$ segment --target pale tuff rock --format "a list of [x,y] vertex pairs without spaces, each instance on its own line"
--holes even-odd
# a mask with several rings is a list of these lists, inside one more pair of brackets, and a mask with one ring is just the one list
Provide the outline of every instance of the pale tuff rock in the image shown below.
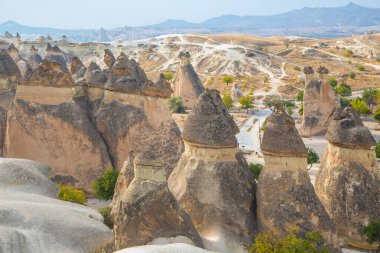
[[134,177],[134,162],[135,156],[133,151],[131,150],[128,155],[127,159],[124,161],[122,169],[121,169],[115,186],[113,199],[112,204],[117,203],[118,199],[118,198],[122,192],[126,190],[133,179]]
[[329,72],[329,70],[323,66],[320,66],[317,71],[318,75],[319,73],[319,78],[320,80],[324,80],[324,78]]
[[19,50],[15,47],[13,43],[8,47],[7,51],[10,56],[11,56],[15,63],[16,63],[21,60],[22,60],[22,59],[19,54]]
[[32,70],[28,62],[21,57],[19,53],[19,50],[12,44],[8,47],[7,51],[14,61],[18,67],[19,68],[22,80],[27,80],[30,76],[32,74]]
[[21,76],[20,71],[12,58],[8,53],[6,50],[1,50],[0,53],[0,77],[3,78],[10,78],[12,79],[21,78]]
[[88,85],[96,87],[104,87],[105,82],[107,81],[107,77],[105,74],[95,62],[91,62],[87,68],[84,78],[85,78],[85,81]]
[[[150,245],[133,247],[125,249],[115,252],[116,253],[155,253],[159,252],[172,253],[216,253],[218,252],[204,250],[204,249],[193,246],[188,244],[182,243],[170,243],[172,244],[158,245]],[[165,242],[168,243],[170,242]]]
[[114,56],[110,50],[109,49],[105,49],[104,52],[104,60],[103,60],[105,64],[108,68],[112,68],[116,60]]
[[84,76],[86,72],[86,68],[82,62],[79,58],[75,56],[75,57],[72,58],[70,66],[70,71],[72,75],[76,75],[74,76],[75,78],[73,79],[78,79],[84,77]]
[[79,252],[88,253],[93,253],[97,252],[112,241],[112,231],[102,223],[103,219],[101,215],[93,209],[80,205],[55,199],[58,194],[58,190],[53,182],[49,181],[50,167],[30,160],[12,159],[7,159],[1,158],[0,163],[0,212],[2,217],[0,220],[0,252],[32,252],[47,253],[56,252],[75,253]]
[[30,54],[28,59],[28,63],[29,63],[33,71],[36,70],[43,61],[42,57],[38,54],[38,49],[36,49],[33,45],[30,49]]
[[361,231],[368,222],[380,219],[380,196],[378,166],[375,153],[372,148],[376,144],[368,128],[364,126],[359,117],[353,109],[349,107],[338,111],[333,116],[326,135],[329,142],[322,156],[320,169],[317,175],[315,188],[318,195],[330,215],[337,225],[338,234],[341,240],[346,244],[360,248],[367,249],[376,248],[376,245],[368,245]]
[[[335,92],[328,82],[323,80],[311,79],[306,85],[304,93],[304,101],[303,118],[301,127],[299,131],[301,136],[307,137],[311,136],[324,134],[326,131],[326,124],[329,118],[335,110],[340,109],[340,104],[339,99]],[[318,70],[322,73],[321,75],[327,71],[324,67]]]
[[50,44],[50,43],[47,44],[45,60],[47,60],[51,62],[55,62],[61,65],[62,69],[65,73],[69,73],[69,69],[68,69],[66,61],[63,53],[60,48],[56,45],[52,47]]
[[310,81],[314,79],[314,71],[312,67],[310,66],[305,66],[303,69],[303,73],[305,74],[306,78],[305,80],[306,84]]
[[243,95],[243,94],[240,88],[238,83],[234,83],[231,89],[232,98],[236,100],[242,97]]
[[134,178],[127,188],[121,189],[118,196],[112,205],[113,207],[111,214],[114,221],[115,246],[118,249],[148,244],[154,244],[159,240],[166,240],[176,242],[189,242],[202,247],[202,242],[191,221],[187,214],[183,211],[180,205],[169,190],[166,181],[166,171],[163,167],[156,154],[150,151],[144,151],[137,156],[134,160]]
[[182,97],[185,106],[189,108],[193,108],[193,107],[197,101],[197,98],[201,95],[204,90],[204,88],[201,82],[190,61],[190,56],[189,52],[181,52],[179,55],[180,60],[180,64],[175,75],[173,83],[174,89],[174,96],[178,97]]
[[144,94],[145,94],[149,96],[167,98],[169,98],[173,92],[170,85],[166,80],[163,74],[160,74],[159,80],[155,83],[149,83],[149,85],[145,87]]
[[16,38],[16,42],[17,44],[21,44],[22,43],[21,38],[21,37],[17,31]]
[[303,231],[319,230],[327,242],[327,246],[334,252],[341,252],[334,224],[330,219],[326,211],[315,192],[306,169],[307,167],[307,150],[296,130],[294,121],[286,113],[280,104],[277,109],[272,115],[268,117],[262,144],[262,151],[264,155],[265,165],[258,180],[257,191],[257,212],[259,231],[261,232],[269,230],[281,232],[291,229],[293,226],[297,226]]
[[225,108],[217,91],[213,90],[203,93],[187,119],[182,136],[185,142],[185,151],[169,178],[169,187],[184,209],[188,213],[205,244],[206,248],[223,252],[244,252],[243,244],[251,243],[255,229],[255,220],[252,205],[254,201],[254,190],[255,184],[248,171],[247,165],[238,152],[238,145],[235,136],[238,132],[238,128]]

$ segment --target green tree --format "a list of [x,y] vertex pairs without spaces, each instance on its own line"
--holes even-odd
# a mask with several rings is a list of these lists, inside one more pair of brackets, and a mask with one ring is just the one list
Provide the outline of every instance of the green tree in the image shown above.
[[354,72],[350,72],[349,75],[349,76],[351,79],[355,79],[356,75]]
[[378,247],[376,251],[378,253],[380,252],[380,220],[376,220],[378,221],[372,221],[368,223],[368,225],[363,228],[363,233],[366,237],[367,242],[371,244],[375,243],[379,243]]
[[227,84],[228,87],[228,84],[233,82],[233,78],[234,77],[227,75],[223,77],[222,82]]
[[376,157],[379,158],[380,158],[380,139],[379,141],[376,145],[375,149]]
[[91,184],[91,188],[94,190],[96,198],[97,198],[101,200],[111,200],[114,194],[114,189],[119,175],[119,171],[117,169],[111,168],[107,170],[102,174],[102,175]]
[[169,82],[170,81],[173,79],[173,73],[171,72],[168,72],[164,73],[165,80]]
[[309,169],[309,171],[314,163],[319,163],[320,160],[318,154],[311,148],[307,148],[307,162],[310,166]]
[[253,245],[249,247],[249,253],[315,253],[327,253],[331,252],[324,246],[325,241],[321,235],[318,231],[302,232],[297,228],[285,233],[281,234],[273,232],[266,232],[258,234],[255,239]]
[[358,66],[357,70],[358,69],[360,71],[364,71],[365,69],[365,67],[363,66]]
[[298,90],[295,98],[297,102],[302,102],[304,99],[304,91],[303,90],[299,90],[299,92]]
[[255,180],[258,180],[260,174],[263,168],[263,165],[258,163],[250,163],[249,165],[249,169],[251,173]]
[[248,110],[254,108],[254,103],[253,105],[254,99],[254,98],[248,95],[246,95],[244,96],[240,98],[239,97],[239,102],[241,106],[240,107],[241,109],[245,109],[247,110],[247,114],[248,114]]
[[335,77],[329,77],[328,80],[329,84],[333,87],[337,86],[338,84],[338,82]]
[[71,186],[59,185],[59,191],[60,189],[59,195],[59,199],[65,201],[67,201],[83,205],[87,202],[85,194],[83,190],[77,189]]
[[351,104],[353,108],[358,114],[363,115],[367,115],[371,113],[371,111],[370,109],[364,101],[360,99],[353,99],[355,100],[351,100]]
[[169,107],[172,113],[185,113],[185,108],[183,104],[182,97],[171,97],[169,100]]
[[223,93],[222,97],[222,101],[225,107],[229,110],[233,107],[233,100],[231,96],[231,94],[226,92],[227,93]]
[[380,123],[380,109],[377,109],[373,116],[373,117],[377,122],[378,120],[379,125]]
[[300,116],[304,116],[303,115],[304,108],[303,103],[302,103],[299,108],[298,112]]
[[363,99],[369,107],[372,107],[377,104],[378,92],[379,94],[378,90],[372,88],[368,88],[363,91],[361,97],[362,97],[362,101]]
[[353,51],[352,50],[348,50],[344,52],[343,55],[343,56],[348,57],[352,57],[353,55]]
[[334,89],[337,93],[339,95],[343,97],[351,96],[352,95],[352,91],[350,86],[344,83],[340,84],[334,87]]

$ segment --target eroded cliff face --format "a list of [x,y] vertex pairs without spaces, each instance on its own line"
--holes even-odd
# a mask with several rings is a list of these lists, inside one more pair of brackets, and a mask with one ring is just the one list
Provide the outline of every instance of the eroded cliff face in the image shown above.
[[[97,88],[91,85],[89,80],[83,79],[80,84],[76,84],[71,75],[65,72],[61,64],[45,60],[32,74],[29,80],[18,86],[14,100],[8,113],[4,140],[4,157],[26,158],[43,162],[49,165],[52,169],[53,179],[58,182],[69,184],[88,190],[91,182],[105,170],[111,167],[121,169],[123,162],[131,150],[138,152],[148,147],[157,152],[169,174],[183,151],[183,145],[178,128],[172,119],[167,100],[167,89],[161,94],[157,88],[156,94],[146,95],[143,90],[138,94],[105,89],[104,85]],[[129,79],[133,79],[133,71],[125,70]],[[150,80],[144,87],[156,86]],[[126,67],[136,67],[132,64]],[[113,74],[108,73],[108,78]],[[119,73],[118,78],[123,78]],[[99,69],[100,74],[104,71]]]

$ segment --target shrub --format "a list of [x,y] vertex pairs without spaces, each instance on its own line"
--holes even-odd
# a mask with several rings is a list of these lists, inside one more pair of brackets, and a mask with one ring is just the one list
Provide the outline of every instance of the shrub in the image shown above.
[[87,202],[85,194],[83,190],[77,189],[71,186],[59,185],[60,192],[59,193],[59,199],[65,201],[67,201],[83,205]]
[[295,98],[297,102],[302,102],[304,99],[304,91],[303,90],[299,90],[299,92],[298,90]]
[[371,113],[371,111],[370,109],[364,101],[360,99],[356,99],[351,101],[351,104],[354,110],[360,115],[367,115]]
[[[369,222],[369,224],[363,228],[363,233],[366,237],[367,242],[371,244],[374,243],[380,243],[380,220],[376,221],[373,221]],[[376,252],[380,252],[380,244],[379,244],[377,249]]]
[[350,96],[352,95],[352,91],[350,86],[344,83],[341,84],[336,86],[335,85],[334,89],[337,93],[339,95],[345,97]]
[[249,247],[249,253],[269,253],[273,252],[284,253],[327,253],[331,252],[324,246],[324,239],[318,231],[302,232],[297,228],[287,232],[280,234],[273,232],[266,232],[258,234],[255,239],[253,245]]
[[358,66],[357,70],[358,69],[360,71],[364,71],[365,69],[365,67],[363,66]]
[[222,82],[227,84],[227,87],[229,83],[233,82],[233,77],[228,75],[226,76],[224,76],[222,80]]
[[169,81],[173,79],[173,73],[171,72],[168,72],[164,73],[165,80],[168,81]]
[[375,150],[377,159],[378,158],[380,158],[380,140],[376,145]]
[[224,105],[228,110],[232,108],[233,106],[233,100],[230,94],[231,93],[223,93],[222,96],[222,101]]
[[249,165],[249,169],[251,173],[255,180],[258,180],[260,174],[263,168],[263,165],[258,163],[250,163]]
[[312,165],[315,163],[319,163],[320,160],[318,154],[311,148],[307,148],[307,153],[308,151],[307,158],[307,162],[310,166],[309,169],[311,169]]
[[297,71],[301,71],[301,68],[298,66],[294,66],[294,70]]
[[353,55],[353,51],[352,50],[348,50],[344,52],[343,55],[343,56],[348,57],[352,57]]
[[380,109],[377,109],[373,116],[374,119],[380,123]]
[[377,104],[378,101],[377,100],[379,92],[378,90],[372,88],[368,88],[363,91],[361,96],[363,101],[365,101],[367,105],[371,107]]
[[183,104],[182,97],[171,97],[169,100],[169,107],[172,113],[185,113],[185,108]]
[[344,108],[348,106],[349,104],[350,106],[350,100],[343,97],[340,97],[340,104],[342,108]]
[[300,116],[304,116],[303,115],[304,108],[303,103],[302,103],[299,108],[298,112]]
[[111,207],[104,207],[106,208],[102,208],[98,210],[101,215],[103,216],[104,220],[104,222],[103,223],[109,227],[111,229],[113,229],[113,221],[110,214],[112,209]]
[[350,72],[349,75],[349,76],[351,79],[355,79],[356,75],[354,72]]
[[337,86],[338,84],[338,83],[335,77],[329,77],[328,80],[329,84],[333,87]]
[[119,176],[119,171],[116,169],[112,168],[107,170],[102,174],[102,175],[91,184],[91,188],[95,191],[96,198],[100,199],[101,200],[111,200],[114,194],[114,190],[118,176]]
[[248,95],[246,95],[240,98],[239,99],[239,103],[241,104],[240,108],[242,109],[246,109],[248,114],[248,110],[254,108],[253,101],[254,103],[254,98]]

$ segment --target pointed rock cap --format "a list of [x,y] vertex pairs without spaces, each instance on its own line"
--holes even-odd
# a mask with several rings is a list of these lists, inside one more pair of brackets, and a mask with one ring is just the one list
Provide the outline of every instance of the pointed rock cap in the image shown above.
[[314,69],[310,66],[305,66],[303,69],[303,73],[306,74],[314,74]]
[[7,31],[5,31],[4,36],[6,38],[13,38],[13,35]]
[[162,164],[159,159],[159,155],[158,157],[155,152],[151,151],[144,151],[142,152],[141,152],[136,156],[134,160],[134,164],[138,165],[151,166],[155,166],[162,167]]
[[364,126],[359,116],[352,107],[346,107],[335,112],[331,119],[326,135],[327,140],[332,144],[339,147],[349,148],[364,149],[369,149],[373,148],[376,144],[375,140],[368,128]]
[[237,140],[235,136],[239,131],[239,130],[233,119],[223,104],[219,92],[216,90],[206,90],[199,98],[192,111],[190,112],[186,121],[182,136],[184,140],[196,146],[215,148],[233,148],[238,146]]
[[17,31],[16,38],[20,38],[21,37],[19,33]]
[[15,47],[13,43],[11,43],[7,50],[9,53],[18,53],[19,52],[17,48]]
[[21,76],[20,70],[19,69],[16,64],[12,58],[8,53],[6,50],[1,50],[0,53],[0,77],[7,77],[14,76],[20,78]]
[[47,44],[46,52],[62,53],[61,49],[56,45],[52,47],[50,43]]
[[78,58],[80,57],[74,56],[72,59],[70,66],[70,70],[71,74],[77,74],[77,72],[81,69],[85,69],[85,67],[81,60]]
[[328,74],[329,72],[329,71],[326,67],[322,66],[320,66],[317,71],[317,73],[322,74]]
[[37,54],[38,53],[38,49],[37,49],[32,45],[30,49],[30,54]]
[[106,65],[108,68],[112,68],[112,67],[114,64],[116,60],[113,54],[109,49],[105,49],[104,52],[104,60],[103,60]]
[[189,52],[187,51],[182,51],[180,52],[178,57],[180,58],[181,62],[181,66],[187,65],[190,64],[190,59],[191,57]]
[[262,141],[261,146],[262,153],[266,155],[286,157],[307,157],[307,150],[295,126],[295,122],[285,111],[281,104],[277,102],[275,112],[270,115],[267,119],[266,125]]

